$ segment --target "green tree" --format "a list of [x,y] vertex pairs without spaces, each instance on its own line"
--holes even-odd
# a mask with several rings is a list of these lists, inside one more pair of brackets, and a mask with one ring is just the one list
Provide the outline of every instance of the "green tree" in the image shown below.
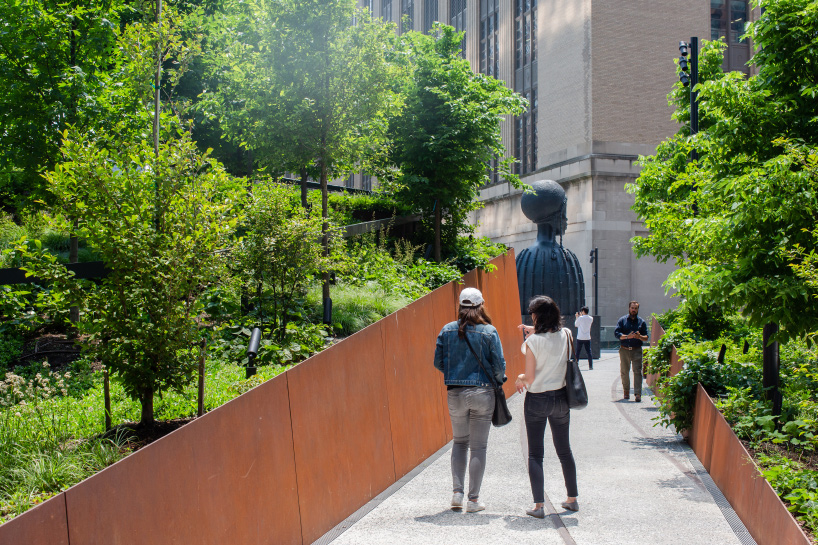
[[[739,73],[721,74],[717,67],[721,64],[719,44],[705,43],[702,59],[705,81],[699,85],[700,133],[691,137],[686,126],[675,136],[659,145],[655,156],[641,158],[642,174],[628,189],[636,198],[634,209],[650,231],[648,237],[633,239],[637,256],[651,254],[661,261],[674,260],[677,267],[665,283],[695,306],[715,305],[743,312],[755,327],[777,322],[782,328],[781,340],[801,335],[815,328],[814,316],[818,315],[818,290],[798,272],[805,256],[816,243],[811,233],[818,217],[818,191],[813,164],[818,142],[818,45],[814,37],[818,31],[818,5],[808,0],[761,1],[762,17],[748,27],[748,33],[759,50],[751,61],[758,69],[758,75],[746,79]],[[684,93],[678,83],[670,98],[677,107],[676,119],[686,120]],[[690,153],[696,149],[699,160],[689,161]]]
[[[156,24],[135,23],[126,29],[117,49],[123,55],[119,95],[110,98],[110,115],[119,112],[119,122],[109,131],[89,135],[78,130],[65,131],[62,148],[63,159],[47,177],[51,187],[71,217],[78,218],[77,231],[105,262],[110,272],[88,299],[91,312],[80,323],[81,330],[89,335],[88,347],[121,380],[128,394],[142,403],[141,422],[147,425],[153,423],[153,396],[167,389],[181,390],[191,379],[196,368],[194,347],[199,343],[204,289],[218,278],[223,265],[215,250],[227,246],[226,237],[234,232],[237,221],[236,212],[245,190],[223,171],[221,164],[199,151],[172,109],[160,116],[155,82],[163,63],[174,61],[184,67],[189,52],[196,49],[182,40],[171,16]],[[171,82],[179,77],[179,71],[166,75]],[[154,122],[153,139],[148,127]]]
[[[238,93],[246,103],[243,115],[250,122],[237,129],[260,164],[266,164],[274,173],[289,169],[301,173],[304,180],[308,171],[317,173],[322,190],[323,245],[326,258],[330,253],[327,193],[328,180],[352,170],[370,147],[376,146],[385,129],[385,111],[397,107],[392,78],[398,75],[394,64],[389,62],[394,35],[391,27],[372,20],[365,13],[355,9],[355,0],[265,0],[258,27],[261,34],[261,40],[249,63],[239,66],[236,70],[246,82],[246,92]],[[324,300],[329,299],[329,273],[324,271]]]
[[125,0],[4,0],[0,6],[0,206],[12,211],[34,205],[36,200],[49,199],[41,175],[59,160],[60,135],[70,124],[88,130],[99,106],[97,99],[105,85],[105,75],[111,67],[117,28],[128,7]]
[[249,206],[239,229],[245,233],[235,252],[235,267],[239,275],[244,277],[246,284],[255,286],[259,308],[264,304],[264,292],[269,291],[275,330],[279,341],[284,341],[289,313],[293,310],[295,298],[305,294],[310,280],[330,266],[322,250],[321,242],[323,220],[319,212],[302,208],[292,198],[292,189],[278,184],[256,184],[253,188]]
[[[505,157],[505,150],[501,142],[500,122],[505,115],[518,115],[525,110],[527,102],[523,97],[510,90],[500,81],[472,71],[468,63],[461,55],[462,35],[449,26],[437,25],[432,36],[408,31],[401,37],[411,60],[412,76],[404,89],[405,107],[401,114],[393,117],[389,129],[392,145],[388,164],[398,167],[397,174],[382,168],[379,176],[401,201],[409,203],[423,214],[426,222],[432,221],[434,233],[435,260],[441,262],[442,247],[453,248],[458,234],[468,230],[467,214],[481,206],[476,199],[480,187],[489,181],[487,166],[496,157]],[[514,158],[508,157],[498,161],[500,174],[515,187],[521,187],[519,178],[510,171]]]

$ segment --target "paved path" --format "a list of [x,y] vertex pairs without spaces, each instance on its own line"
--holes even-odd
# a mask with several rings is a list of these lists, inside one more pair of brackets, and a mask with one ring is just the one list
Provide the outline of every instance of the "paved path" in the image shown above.
[[510,543],[515,545],[634,544],[726,545],[752,542],[741,523],[681,437],[651,422],[658,412],[647,394],[640,403],[622,401],[618,354],[604,351],[594,370],[583,373],[592,403],[583,411],[572,411],[571,439],[578,470],[580,512],[574,514],[558,507],[566,495],[560,467],[552,447],[546,449],[546,493],[552,515],[540,520],[525,516],[525,509],[532,505],[521,440],[522,396],[516,394],[508,401],[515,421],[503,428],[491,429],[486,472],[480,497],[488,507],[483,512],[470,514],[450,510],[451,480],[449,456],[451,443],[320,540],[316,544],[421,544],[440,545]]

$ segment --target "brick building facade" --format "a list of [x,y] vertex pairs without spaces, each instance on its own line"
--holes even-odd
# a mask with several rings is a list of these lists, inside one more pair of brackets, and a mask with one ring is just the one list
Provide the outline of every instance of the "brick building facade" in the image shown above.
[[[562,184],[568,196],[568,227],[563,242],[581,259],[586,285],[586,301],[593,311],[597,302],[602,326],[613,326],[617,318],[626,312],[629,300],[640,300],[643,316],[675,306],[675,301],[664,294],[663,282],[673,267],[647,258],[636,260],[629,240],[646,232],[630,208],[633,198],[624,188],[638,176],[637,157],[653,153],[657,144],[677,131],[666,96],[676,80],[674,58],[678,57],[678,43],[693,36],[708,39],[724,36],[730,46],[724,68],[745,70],[751,46],[738,40],[746,20],[752,17],[748,1],[732,0],[362,0],[359,5],[369,8],[373,15],[397,22],[407,16],[409,28],[425,32],[435,19],[466,31],[464,53],[474,70],[497,77],[529,99],[532,108],[526,115],[504,121],[502,131],[506,149],[520,160],[520,176],[525,183],[549,178]],[[519,191],[496,179],[480,193],[486,207],[473,214],[478,233],[521,251],[535,242],[537,228],[521,214]],[[594,301],[593,270],[588,258],[591,249],[599,248],[599,301]],[[370,181],[357,174],[347,182],[358,188]]]

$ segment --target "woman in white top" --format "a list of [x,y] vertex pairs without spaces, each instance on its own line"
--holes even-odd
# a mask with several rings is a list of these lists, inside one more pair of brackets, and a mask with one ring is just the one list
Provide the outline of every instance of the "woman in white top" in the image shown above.
[[517,392],[528,390],[525,398],[524,411],[529,452],[528,469],[535,506],[525,513],[536,518],[544,518],[544,479],[543,468],[545,427],[550,422],[554,445],[561,464],[567,492],[566,501],[561,504],[564,509],[578,512],[576,467],[569,441],[570,414],[565,389],[566,368],[569,351],[570,330],[562,327],[560,309],[549,296],[537,296],[531,300],[528,308],[535,326],[519,326],[527,338],[521,347],[526,359],[525,372],[516,379]]

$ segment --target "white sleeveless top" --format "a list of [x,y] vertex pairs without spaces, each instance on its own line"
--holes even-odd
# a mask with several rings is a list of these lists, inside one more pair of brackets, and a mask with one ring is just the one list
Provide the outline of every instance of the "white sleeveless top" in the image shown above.
[[534,380],[528,389],[531,394],[560,389],[566,385],[565,377],[566,373],[568,354],[567,328],[562,328],[561,331],[530,335],[522,345],[521,350],[524,355],[530,349],[536,360]]

